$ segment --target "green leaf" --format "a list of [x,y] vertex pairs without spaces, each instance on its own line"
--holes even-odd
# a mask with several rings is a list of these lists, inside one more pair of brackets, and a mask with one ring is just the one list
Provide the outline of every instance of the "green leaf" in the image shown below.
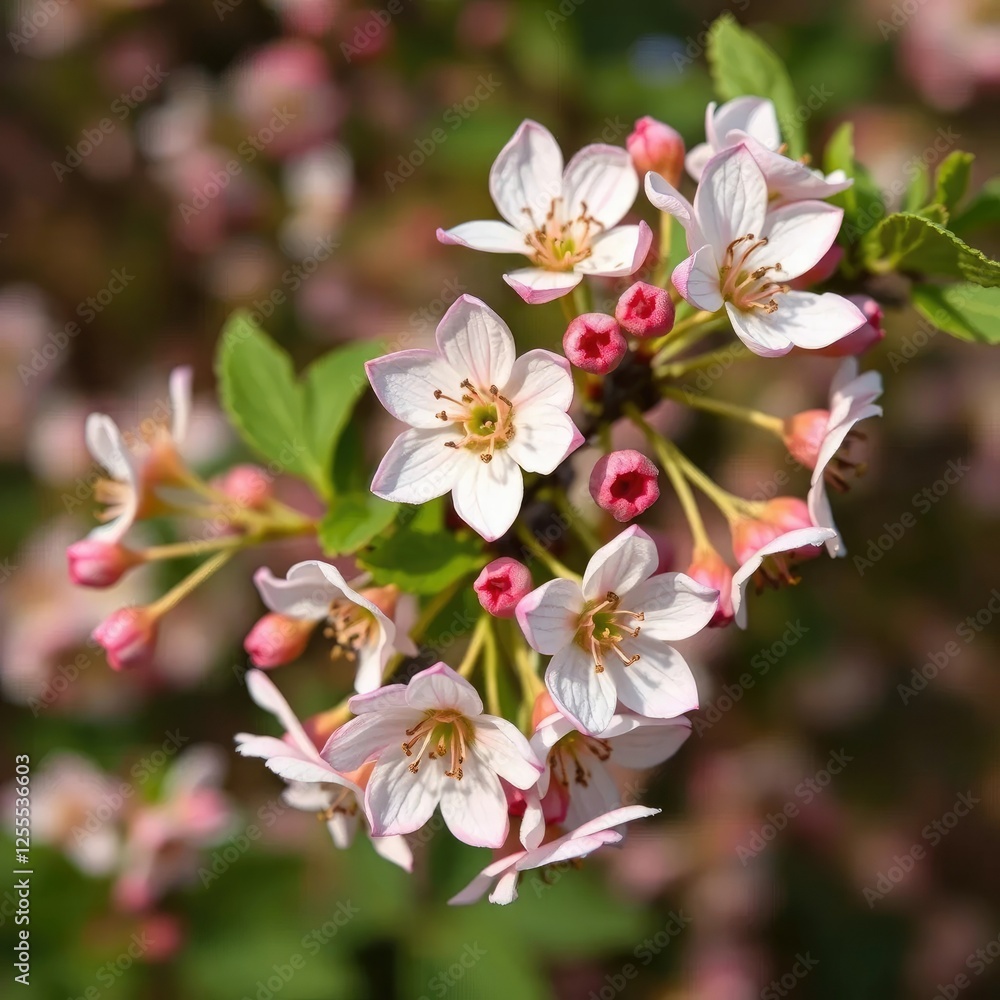
[[371,341],[361,341],[334,349],[310,365],[304,373],[304,399],[306,426],[309,432],[311,449],[321,468],[326,482],[331,478],[334,449],[358,400],[369,384],[364,372],[364,363],[382,354],[383,344]]
[[1000,343],[1000,288],[992,287],[986,288],[970,284],[960,284],[945,286],[923,284],[914,286],[912,293],[915,307],[932,323],[940,329],[964,340],[992,344]]
[[[844,209],[844,220],[839,240],[851,253],[852,258],[857,256],[857,242],[885,216],[885,207],[881,191],[867,170],[854,159],[853,124],[848,122],[841,125],[831,138],[824,152],[824,172],[829,173],[835,170],[842,170],[855,181],[851,187],[829,199],[831,203]],[[855,260],[849,260],[841,268],[851,277],[859,271]]]
[[318,539],[326,555],[335,556],[354,552],[366,545],[393,522],[397,514],[399,505],[384,500],[365,490],[352,493],[336,495],[331,501],[327,512],[319,526]]
[[933,202],[943,205],[951,213],[963,197],[968,187],[974,155],[960,150],[952,152],[942,163],[937,170]]
[[964,234],[983,227],[1000,223],[1000,177],[989,180],[984,186],[970,201],[964,210],[952,220],[952,227],[957,233]]
[[796,159],[804,154],[805,146],[802,125],[799,119],[799,106],[790,77],[783,63],[771,48],[754,33],[741,27],[728,12],[719,17],[712,25],[709,31],[707,54],[716,90],[721,100],[727,100],[746,95],[768,98],[774,103],[782,133],[789,147],[789,155]]
[[462,577],[478,571],[483,564],[481,539],[470,532],[455,533],[446,529],[443,523],[444,503],[440,498],[418,508],[406,523],[401,522],[393,534],[377,544],[375,548],[359,555],[359,562],[371,572],[377,585],[395,584],[410,593],[435,594]]
[[949,217],[948,211],[942,204],[936,203],[932,203],[922,208],[913,214],[917,215],[941,226],[946,227]]
[[318,484],[323,475],[312,454],[305,424],[305,413],[301,391],[295,377],[290,357],[265,334],[246,312],[241,310],[232,315],[223,329],[216,360],[216,368],[221,402],[234,426],[246,442],[268,461],[278,464],[282,471],[300,475]]
[[1000,263],[964,243],[959,237],[939,224],[911,213],[898,213],[885,218],[865,239],[865,259],[870,269],[878,273],[895,270],[962,279],[984,286],[993,287],[1000,285]]
[[930,172],[926,163],[921,160],[917,162],[916,171],[904,194],[900,208],[901,212],[916,212],[928,204],[930,193]]

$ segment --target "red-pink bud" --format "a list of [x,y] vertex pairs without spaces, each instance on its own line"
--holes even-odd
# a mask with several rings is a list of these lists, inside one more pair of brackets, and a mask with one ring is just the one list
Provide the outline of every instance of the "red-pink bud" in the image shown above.
[[638,338],[652,337],[669,332],[673,327],[675,316],[675,307],[666,289],[638,280],[620,296],[615,311],[615,318],[624,330]]
[[255,667],[266,669],[282,665],[297,659],[306,648],[309,638],[317,623],[313,621],[294,618],[278,613],[271,612],[262,616],[253,626],[244,641],[244,647]]
[[830,415],[828,410],[816,409],[801,412],[786,420],[784,427],[784,440],[789,452],[800,464],[809,469],[813,469],[817,462],[819,451],[824,439]]
[[234,467],[226,472],[219,480],[218,487],[225,495],[233,499],[242,507],[253,509],[262,509],[271,498],[273,478],[266,470],[259,466],[250,464],[242,464]]
[[678,132],[669,126],[649,116],[645,116],[636,121],[634,129],[626,139],[626,147],[638,172],[642,175],[651,170],[662,175],[671,185],[678,186],[682,175],[685,155],[684,141]]
[[75,584],[81,586],[100,588],[111,586],[119,580],[127,570],[142,562],[141,556],[119,544],[95,539],[85,538],[67,547],[67,556],[70,580]]
[[885,331],[882,327],[883,311],[877,302],[869,296],[859,295],[845,296],[856,305],[869,321],[836,343],[812,352],[827,357],[843,357],[860,355],[881,341],[885,336]]
[[844,255],[843,248],[835,242],[817,264],[804,273],[788,282],[789,286],[795,290],[806,290],[827,280],[835,274]]
[[155,650],[158,617],[147,607],[127,607],[115,611],[96,627],[92,634],[93,639],[105,649],[109,666],[118,671],[144,666],[151,661]]
[[732,585],[733,573],[730,567],[714,548],[700,548],[695,550],[691,563],[685,572],[693,579],[719,592],[719,603],[715,614],[709,623],[709,627],[719,627],[727,625],[733,620],[732,595]]
[[489,563],[481,572],[474,583],[474,587],[481,605],[490,614],[496,617],[513,618],[517,603],[532,590],[532,581],[529,569],[522,563],[510,557],[501,557]]
[[595,466],[590,477],[589,486],[592,497],[599,506],[621,522],[630,520],[649,508],[659,498],[658,471],[656,465],[638,451],[628,449],[612,452],[602,457]]
[[564,353],[571,363],[582,370],[595,374],[607,374],[618,366],[628,349],[627,342],[614,318],[603,313],[587,313],[573,318],[564,335],[563,342]]

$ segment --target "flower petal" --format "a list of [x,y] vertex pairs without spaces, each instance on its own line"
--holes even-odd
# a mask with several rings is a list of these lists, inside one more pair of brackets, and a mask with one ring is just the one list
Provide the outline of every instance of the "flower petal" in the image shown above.
[[346,787],[357,787],[341,776],[331,767],[321,762],[310,761],[292,756],[276,756],[265,761],[265,766],[274,773],[288,781],[296,781],[306,783],[329,783],[342,784]]
[[535,267],[530,267],[503,274],[503,280],[514,289],[523,300],[530,304],[543,304],[565,295],[578,285],[582,279],[582,274],[572,271],[550,271]]
[[571,220],[587,216],[594,219],[607,230],[616,225],[632,207],[639,190],[639,179],[627,149],[609,145],[596,144],[583,147],[574,155],[564,171],[563,192],[565,203],[565,218]]
[[451,426],[440,426],[440,420],[438,428],[433,430],[409,429],[397,437],[381,461],[371,483],[371,492],[384,499],[415,504],[423,503],[449,492],[460,477],[466,464],[463,458],[471,457],[469,453],[446,447],[446,442],[460,439]]
[[507,532],[514,522],[520,510],[523,494],[523,479],[521,470],[506,448],[495,452],[492,462],[487,463],[477,459],[464,463],[460,477],[453,487],[453,502],[457,514],[487,541],[493,541]]
[[356,715],[362,715],[394,709],[407,709],[406,692],[406,684],[396,683],[380,687],[376,690],[351,697],[348,708]]
[[420,711],[439,709],[456,709],[468,717],[477,717],[483,713],[483,704],[479,695],[474,686],[445,663],[439,662],[416,674],[406,687],[406,704],[412,709]]
[[173,369],[170,374],[168,387],[171,407],[171,437],[175,444],[180,444],[187,435],[192,406],[192,391],[193,369],[189,366],[180,366]]
[[695,145],[687,153],[685,159],[685,167],[690,177],[696,181],[700,179],[708,162],[716,152],[708,142]]
[[730,133],[737,130],[748,134],[759,143],[771,150],[778,149],[782,141],[774,103],[768,99],[750,96],[744,96],[728,101],[713,111],[710,123],[706,121],[706,134],[711,142],[718,148],[734,144],[729,138]]
[[693,205],[677,189],[658,173],[648,172],[645,179],[645,192],[651,203],[658,209],[676,218],[686,232],[689,251],[693,251],[707,242],[698,223]]
[[506,839],[509,828],[507,801],[498,777],[474,753],[465,758],[462,780],[445,778],[442,785],[440,807],[445,823],[456,838],[470,846],[500,848]]
[[490,171],[489,190],[498,211],[513,226],[523,232],[530,232],[540,226],[555,199],[561,197],[563,189],[563,157],[557,142],[548,130],[533,120],[525,120],[497,157]]
[[745,146],[739,145],[722,151],[712,158],[706,166],[695,195],[694,208],[706,242],[712,245],[718,264],[722,265],[727,247],[734,240],[749,234],[759,235],[764,225],[767,206],[767,186],[762,172]]
[[706,244],[680,263],[674,270],[671,277],[672,282],[680,295],[694,306],[713,312],[721,308],[723,303],[720,287],[720,273],[713,248]]
[[545,655],[553,655],[561,648],[572,642],[584,604],[584,598],[580,587],[574,581],[556,578],[547,582],[524,597],[516,606],[515,615],[529,645],[537,651]]
[[291,751],[289,745],[285,740],[272,736],[257,736],[245,733],[240,733],[235,736],[236,752],[242,756],[260,758],[264,759],[275,756],[286,755]]
[[621,703],[639,714],[657,718],[672,718],[697,708],[699,703],[697,687],[691,671],[682,655],[663,641],[641,634],[621,645],[627,655],[638,654],[641,658],[627,667],[612,655],[606,658],[606,670],[611,674]]
[[139,482],[137,464],[126,445],[119,429],[114,421],[106,414],[90,413],[85,421],[85,442],[91,455],[114,479],[135,485]]
[[605,763],[592,754],[582,755],[582,763],[587,769],[587,780],[583,782],[575,782],[570,785],[570,795],[564,825],[569,828],[577,827],[596,818],[621,805],[621,794]]
[[332,601],[344,599],[350,589],[337,569],[318,560],[309,560],[295,564],[289,569],[284,579],[276,577],[267,567],[261,567],[254,574],[254,581],[263,602],[272,611],[297,619],[308,621],[318,621],[327,617]]
[[517,788],[524,790],[532,787],[537,783],[543,765],[537,758],[528,741],[515,725],[504,719],[492,716],[484,716],[476,726],[474,750],[488,767]]
[[478,220],[464,223],[447,230],[438,228],[436,234],[438,241],[447,245],[458,245],[485,252],[525,254],[528,250],[524,234],[516,228],[496,220]]
[[[274,715],[299,750],[318,760],[318,751],[285,698],[273,682],[263,671],[252,669],[247,672],[245,680],[248,692],[255,704]],[[289,749],[285,744],[285,753]]]
[[665,641],[675,641],[689,638],[705,628],[717,610],[719,595],[717,591],[703,585],[682,573],[666,573],[655,576],[640,584],[627,595],[629,609],[643,611],[644,619],[640,624],[642,635]]
[[611,541],[596,551],[590,560],[584,575],[582,587],[584,596],[589,600],[602,599],[608,591],[624,596],[655,573],[659,560],[655,544],[648,534],[639,527],[634,525],[621,532]]
[[416,716],[412,711],[395,709],[358,716],[334,731],[321,752],[321,756],[338,772],[347,772],[357,770],[365,763],[379,757],[387,748],[398,747],[402,739],[402,735]]
[[469,378],[478,389],[487,390],[491,384],[504,385],[508,381],[515,358],[515,344],[510,330],[498,314],[478,298],[463,294],[451,306],[440,321],[436,331],[436,342],[441,353],[453,371],[459,375],[459,382]]
[[794,346],[806,349],[818,349],[835,343],[865,324],[864,314],[849,300],[834,293],[817,294],[790,290],[778,296],[778,309],[768,315],[762,310],[740,311],[727,302],[727,311],[737,334],[752,351],[763,356],[777,356],[787,353]]
[[633,726],[630,730],[613,738],[612,747],[612,760],[614,764],[629,768],[640,769],[655,766],[672,757],[690,736],[692,725],[688,718],[680,717],[661,720],[629,716]]
[[413,862],[413,856],[411,848],[405,838],[401,836],[391,836],[387,837],[371,837],[371,842],[374,849],[379,855],[407,872],[412,872]]
[[443,784],[445,780],[442,766],[425,766],[433,762],[424,761],[425,765],[415,774],[409,770],[411,761],[398,744],[386,751],[379,760],[366,787],[365,806],[374,836],[388,836],[412,833],[421,827],[430,819],[441,798]]
[[524,471],[549,474],[584,441],[573,421],[563,409],[548,404],[531,404],[518,409],[516,413],[516,434],[507,444],[506,452]]
[[585,733],[596,734],[607,728],[613,717],[616,705],[615,684],[607,669],[598,671],[590,654],[571,642],[557,651],[550,661],[545,674],[545,684],[555,704],[566,715]]
[[773,209],[769,212],[761,235],[767,238],[768,243],[755,254],[753,262],[748,259],[747,267],[752,269],[757,257],[766,257],[766,263],[781,263],[780,280],[797,277],[812,268],[823,258],[835,241],[843,218],[843,209],[818,201],[802,201]]
[[514,403],[515,409],[532,404],[546,404],[567,411],[572,403],[574,392],[572,374],[569,362],[565,357],[543,349],[534,349],[518,357],[513,364],[510,376],[504,388],[505,395]]
[[434,395],[436,389],[453,396],[459,389],[459,384],[464,376],[453,371],[437,352],[423,349],[415,349],[392,353],[365,363],[366,373],[376,395],[387,411],[397,419],[411,426],[428,429],[441,427],[441,422],[436,415],[441,409],[441,403]]
[[617,277],[630,275],[640,268],[648,255],[652,240],[652,233],[648,225],[644,221],[636,225],[618,226],[594,239],[591,245],[591,254],[576,265],[575,270],[584,274],[611,277]]

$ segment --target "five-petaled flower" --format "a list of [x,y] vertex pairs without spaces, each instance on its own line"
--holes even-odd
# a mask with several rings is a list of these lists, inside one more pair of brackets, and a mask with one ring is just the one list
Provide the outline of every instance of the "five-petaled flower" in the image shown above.
[[483,713],[483,704],[474,686],[441,661],[415,675],[407,685],[391,684],[373,693],[353,697],[348,705],[357,717],[333,732],[321,754],[337,771],[352,771],[373,760],[374,768],[366,788],[365,807],[376,837],[410,833],[425,825],[439,804],[446,825],[457,838],[472,846],[501,847],[509,830],[507,800],[499,778],[522,790],[535,786],[542,768],[525,737],[509,721]]
[[582,582],[559,578],[542,585],[518,603],[517,618],[531,647],[551,657],[544,680],[556,706],[583,731],[594,736],[603,732],[611,723],[619,700],[632,711],[655,718],[672,718],[698,707],[698,692],[687,662],[668,642],[689,638],[707,625],[717,610],[718,593],[677,572],[654,575],[659,559],[655,543],[645,532],[633,525],[592,555]]
[[480,300],[463,294],[448,310],[436,330],[437,351],[417,349],[398,352],[366,363],[366,372],[378,398],[391,414],[412,427],[398,436],[376,470],[370,489],[379,497],[399,502],[422,503],[451,491],[457,515],[490,542],[510,529],[520,509],[523,493],[522,471],[549,474],[584,441],[567,412],[573,399],[573,380],[566,359],[545,350],[533,350],[516,359],[513,335],[500,317]]
[[504,279],[528,303],[546,303],[571,291],[586,275],[612,277],[631,275],[641,266],[650,248],[652,233],[646,224],[618,226],[633,204],[640,185],[629,153],[620,147],[598,144],[583,147],[564,169],[562,153],[553,135],[538,123],[526,119],[498,156],[490,172],[490,191],[496,207],[507,223],[490,220],[468,222],[436,233],[442,243],[460,245],[487,252],[525,254],[534,265],[504,275]]

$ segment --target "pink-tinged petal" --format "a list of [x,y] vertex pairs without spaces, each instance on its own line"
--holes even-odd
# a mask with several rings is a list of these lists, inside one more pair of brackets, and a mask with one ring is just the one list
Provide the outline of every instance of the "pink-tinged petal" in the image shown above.
[[411,848],[405,838],[401,836],[377,837],[372,836],[371,842],[374,849],[379,855],[407,872],[412,872],[413,862],[413,856]]
[[503,274],[503,279],[527,304],[543,304],[554,300],[568,293],[579,284],[583,274],[571,271],[550,271],[534,267],[530,267]]
[[610,591],[621,596],[627,594],[655,573],[659,560],[655,544],[648,534],[639,527],[634,525],[621,532],[611,541],[596,551],[590,560],[584,575],[582,587],[584,596],[589,600],[602,599]]
[[689,250],[694,250],[707,242],[698,223],[693,206],[678,190],[659,174],[650,172],[645,177],[645,191],[650,202],[658,209],[676,218],[686,231]]
[[570,365],[565,357],[543,349],[534,349],[516,358],[503,393],[514,403],[515,409],[537,403],[554,406],[564,411],[568,410],[573,401],[574,389]]
[[416,774],[410,771],[411,760],[397,743],[383,754],[370,777],[366,790],[365,807],[374,836],[402,835],[414,832],[430,819],[441,798],[443,783],[454,779],[445,779],[443,766],[426,766],[432,762],[426,761]]
[[671,280],[680,295],[687,301],[698,308],[714,312],[722,307],[723,301],[720,289],[720,273],[713,248],[706,244],[679,264],[673,271]]
[[685,159],[685,167],[690,177],[696,181],[700,179],[705,167],[716,151],[707,143],[701,143],[688,150]]
[[284,740],[271,736],[256,736],[244,733],[240,733],[235,736],[236,752],[242,756],[260,758],[266,758],[288,754],[290,750],[288,743]]
[[85,421],[85,443],[92,457],[115,479],[125,482],[136,483],[138,478],[136,464],[122,437],[121,433],[114,421],[106,414],[90,413]]
[[[314,758],[318,757],[316,748],[288,703],[277,687],[264,672],[257,670],[249,670],[246,675],[246,684],[248,692],[257,705],[275,716],[298,749]],[[285,744],[285,753],[289,749]]]
[[356,715],[362,715],[391,710],[407,708],[406,693],[406,685],[399,683],[383,686],[371,692],[356,695],[351,698],[348,706],[351,712]]
[[[478,298],[463,294],[451,306],[442,318],[436,330],[436,342],[441,353],[453,371],[459,375],[459,382],[469,378],[477,388],[488,390],[492,384],[503,385],[508,381],[515,358],[515,344],[510,330],[498,314]],[[449,388],[459,389],[458,385]]]
[[589,773],[586,783],[572,783],[564,824],[567,828],[575,828],[600,816],[621,805],[621,795],[617,785],[604,762],[592,755],[583,759]]
[[519,835],[522,844],[529,849],[537,848],[541,844],[546,828],[546,823],[539,790],[535,789],[528,789],[525,794],[525,810],[522,816]]
[[[494,878],[510,869],[516,885],[517,872],[512,870],[514,863],[529,852],[521,851],[494,861],[472,880],[468,886],[450,899],[448,905],[467,905],[478,901],[488,890]],[[512,898],[517,898],[515,890]]]
[[400,743],[400,735],[411,724],[409,720],[417,718],[416,714],[408,710],[393,709],[355,717],[334,731],[321,752],[321,756],[337,771],[346,772],[357,770],[365,763],[376,758],[389,748]]
[[[642,717],[624,717],[630,720],[632,727],[628,732],[624,732],[613,738],[612,749],[612,761],[617,765],[635,769],[641,769],[655,766],[674,756],[690,735],[692,727],[691,721],[684,717],[665,719],[649,719]],[[605,733],[604,738],[610,738]]]
[[[350,816],[343,812],[336,812],[326,823],[328,831],[334,844],[338,849],[345,850],[352,845],[359,823],[359,818],[357,814]],[[323,813],[328,806],[315,811]]]
[[544,655],[552,655],[572,641],[577,629],[584,602],[582,591],[574,581],[558,578],[549,581],[530,593],[519,602],[515,614],[527,641],[532,648]]
[[774,105],[769,99],[748,96],[733,99],[712,111],[711,123],[706,122],[706,135],[711,137],[709,141],[719,148],[734,144],[729,138],[729,134],[734,131],[746,133],[756,141],[768,149],[775,150],[781,145],[782,139]]
[[175,444],[180,444],[186,437],[189,425],[192,406],[192,392],[193,370],[190,366],[180,366],[171,370],[168,388],[171,407],[171,437]]
[[525,120],[497,157],[490,171],[489,190],[498,211],[513,226],[523,232],[529,232],[541,225],[554,200],[563,196],[563,157],[557,142],[548,130],[532,120]]
[[414,349],[393,353],[365,363],[366,373],[376,395],[387,411],[397,419],[413,427],[440,428],[442,422],[435,416],[441,409],[441,403],[434,395],[436,389],[454,396],[464,375],[457,375],[434,350]]
[[523,480],[521,469],[508,453],[508,449],[495,451],[492,461],[487,463],[477,459],[465,463],[460,477],[453,487],[453,502],[457,515],[488,541],[494,541],[509,530],[519,513],[523,496]]
[[683,573],[668,573],[655,576],[642,583],[627,595],[626,606],[644,612],[644,620],[639,624],[643,635],[665,641],[675,641],[685,639],[696,634],[708,625],[717,610],[719,596],[717,591],[703,585]]
[[628,822],[638,819],[651,817],[660,813],[661,809],[633,805],[616,809],[581,826],[553,843],[570,842],[581,840],[607,830],[613,830]]
[[843,209],[818,201],[802,201],[774,209],[768,215],[762,234],[769,242],[758,253],[762,259],[765,255],[768,263],[776,263],[781,265],[780,279],[784,280],[801,275],[816,265],[826,254],[834,243],[843,217]]
[[381,498],[398,502],[420,504],[443,495],[453,489],[467,463],[461,459],[469,457],[467,453],[446,446],[446,442],[459,440],[458,435],[451,425],[442,427],[439,420],[439,428],[434,430],[412,429],[404,432],[397,437],[380,463],[371,483],[371,491]]
[[285,788],[281,796],[284,803],[294,809],[314,813],[322,812],[329,808],[332,800],[332,795],[330,790],[315,783],[294,783]]
[[811,479],[813,485],[823,480],[825,469],[840,449],[851,430],[861,420],[876,416],[882,416],[882,407],[870,404],[859,409],[849,420],[845,420],[830,427],[825,436],[818,452],[816,462]]
[[575,270],[579,273],[609,277],[617,277],[631,275],[640,268],[648,255],[652,240],[652,231],[644,221],[636,225],[619,226],[599,236],[592,242],[590,255],[577,264]]
[[759,235],[764,225],[767,207],[767,188],[763,174],[746,147],[741,145],[724,150],[712,158],[707,165],[695,195],[694,208],[706,242],[714,248],[718,265],[723,263],[726,249],[733,240],[750,234]]
[[474,686],[445,663],[439,662],[416,674],[406,687],[406,702],[409,708],[419,711],[442,709],[455,709],[468,717],[476,717],[483,713],[483,704],[479,695]]
[[484,764],[515,787],[523,790],[533,787],[537,782],[543,766],[536,756],[527,739],[513,724],[499,717],[486,716],[477,723],[473,748]]
[[516,411],[516,433],[505,449],[510,457],[526,472],[551,473],[583,440],[573,421],[565,411],[557,407],[545,404],[530,404]]
[[741,628],[746,628],[747,618],[745,603],[745,592],[748,583],[768,555],[792,551],[810,546],[820,546],[837,534],[831,528],[813,527],[811,528],[798,528],[772,539],[751,556],[734,574],[732,585],[732,603],[735,622]]
[[464,223],[447,230],[438,228],[436,234],[438,241],[446,245],[457,245],[485,252],[526,254],[528,250],[524,234],[517,229],[502,222],[491,220],[480,220]]
[[[394,646],[382,628],[379,640],[374,644],[366,644],[357,650],[358,663],[355,673],[355,691],[361,694],[371,693],[380,687],[382,679],[382,671]],[[394,630],[395,626],[389,621],[389,625]]]
[[824,479],[821,479],[810,487],[807,497],[807,506],[810,518],[817,527],[830,529],[834,531],[834,535],[826,540],[825,544],[828,554],[832,557],[839,557],[846,556],[847,550],[836,526]]
[[349,587],[340,572],[333,566],[319,560],[307,560],[294,565],[288,571],[284,579],[275,577],[265,566],[254,573],[254,581],[263,601],[272,611],[302,620],[321,620],[329,613],[331,601],[346,599],[376,613],[378,610]]
[[325,764],[290,756],[272,757],[265,762],[265,766],[274,773],[286,780],[308,783],[320,783],[331,782],[337,784],[342,784],[346,787],[356,787],[359,794],[361,789],[344,779],[333,769]]
[[[754,353],[763,357],[776,357],[785,355],[792,350],[793,344],[781,331],[778,326],[768,321],[769,317],[762,315],[760,310],[746,311],[738,309],[730,302],[726,302],[725,307],[734,331],[742,342]],[[791,293],[785,293],[782,298]]]
[[677,650],[663,642],[640,633],[638,637],[628,640],[622,650],[628,655],[638,654],[641,658],[627,667],[613,655],[606,658],[606,670],[611,674],[621,703],[635,712],[654,718],[673,718],[698,707],[699,699],[695,680],[685,660]]
[[594,219],[606,229],[616,226],[631,207],[639,190],[639,179],[627,149],[610,145],[594,144],[582,148],[573,157],[566,168],[563,180],[563,190],[565,202],[565,217],[569,219],[581,218],[585,215]]
[[765,176],[772,205],[781,205],[804,200],[822,200],[847,189],[852,186],[853,180],[845,176],[839,177],[831,175],[831,179],[801,163],[766,147],[751,136],[739,131],[729,132],[730,145],[741,142],[747,146]]
[[601,671],[597,669],[591,654],[572,642],[558,650],[550,661],[545,674],[545,684],[556,706],[584,732],[591,734],[599,733],[608,727],[613,717],[616,705],[615,684],[607,669]]
[[506,839],[509,828],[507,801],[498,777],[474,754],[466,756],[461,781],[446,777],[442,784],[440,805],[442,816],[449,830],[458,840],[475,847],[500,848]]
[[834,293],[817,294],[790,290],[777,296],[778,309],[768,315],[762,309],[745,312],[726,306],[736,332],[753,352],[766,356],[786,353],[794,346],[806,349],[823,348],[842,339],[867,322],[862,312],[849,300]]
[[517,899],[517,882],[518,878],[516,872],[509,872],[500,877],[495,888],[490,894],[489,898],[490,902],[499,905],[507,905]]

